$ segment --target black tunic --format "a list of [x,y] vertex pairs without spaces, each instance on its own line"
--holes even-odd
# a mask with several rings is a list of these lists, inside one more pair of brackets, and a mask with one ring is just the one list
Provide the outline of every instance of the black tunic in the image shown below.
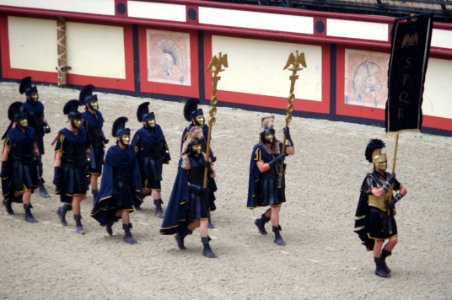
[[[205,154],[206,151],[208,135],[209,127],[206,123],[202,127],[198,125],[191,124],[184,128],[181,138],[180,150],[181,149],[182,150],[184,142],[187,140],[188,134],[193,127],[201,127],[204,139],[202,145],[202,150]],[[213,178],[209,177],[208,179],[208,183],[209,191],[208,190],[209,196],[208,195],[209,203],[209,207],[210,211],[214,211],[216,210],[216,206],[215,201],[216,200],[215,193],[217,191],[217,187],[216,180]],[[212,148],[210,148],[210,158],[216,157],[215,156]],[[214,162],[213,159],[212,162]],[[179,164],[180,166],[180,161]]]
[[[264,163],[268,163],[275,158],[279,154],[273,154],[268,152],[263,145],[258,144],[253,147],[250,160],[250,169],[249,186],[247,206],[249,208],[253,208],[259,206],[276,206],[280,205],[286,201],[285,192],[285,178],[284,171],[280,179],[278,176],[278,164],[274,164],[271,169],[263,173],[258,170],[256,163],[259,161],[263,161]],[[280,180],[280,185],[278,185],[278,180]],[[282,166],[285,167],[284,163]]]
[[189,188],[188,190],[189,194],[188,200],[186,208],[186,213],[185,220],[208,219],[210,214],[209,211],[209,195],[208,191],[200,191],[190,188],[190,183],[199,186],[203,186],[205,167],[205,160],[203,155],[190,154],[188,157],[190,164],[190,169],[186,171]]
[[22,106],[23,110],[27,113],[29,126],[35,130],[35,139],[41,156],[45,153],[44,148],[43,138],[45,133],[44,130],[44,105],[39,101],[28,100]]
[[56,152],[62,152],[61,171],[61,181],[60,190],[55,191],[61,196],[61,202],[70,202],[72,201],[71,197],[75,195],[85,195],[88,187],[87,177],[86,152],[86,135],[83,128],[79,128],[77,132],[73,132],[66,128],[64,128],[59,133],[59,137],[56,144],[55,149]]
[[90,174],[101,175],[102,171],[102,166],[104,162],[104,145],[105,137],[102,129],[104,121],[103,117],[100,111],[96,111],[94,114],[88,111],[83,113],[84,126],[86,131],[87,141],[86,147],[90,148],[90,158],[88,170]]
[[188,154],[190,155],[184,155],[178,167],[178,171],[168,203],[164,218],[160,230],[160,234],[174,234],[186,227],[189,222],[197,219],[204,220],[209,218],[210,212],[209,204],[212,200],[208,198],[214,193],[209,189],[206,196],[206,191],[198,191],[193,188],[189,188],[190,184],[194,184],[198,186],[203,186],[205,164],[205,160],[203,155]]
[[136,132],[132,140],[132,146],[138,149],[137,155],[140,167],[140,173],[141,175],[143,188],[149,190],[155,190],[160,191],[161,185],[163,164],[169,161],[168,147],[162,130],[160,126],[158,125],[154,128],[142,128]]

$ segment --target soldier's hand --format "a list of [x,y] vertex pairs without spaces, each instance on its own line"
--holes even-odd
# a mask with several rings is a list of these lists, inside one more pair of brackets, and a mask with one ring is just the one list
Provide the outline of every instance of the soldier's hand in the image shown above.
[[57,191],[59,191],[61,186],[61,167],[55,167],[54,170],[54,174],[53,183],[55,186]]
[[47,134],[51,132],[51,129],[47,122],[44,122],[43,125],[44,133]]
[[272,166],[277,163],[282,162],[285,160],[285,154],[280,154],[268,163],[270,164],[268,165]]
[[169,151],[170,150],[166,150],[164,153],[163,158],[163,163],[165,164],[169,164],[170,159],[171,161],[171,157]]
[[396,176],[395,178],[396,174],[394,172],[393,174],[389,174],[391,175],[389,176],[387,181],[389,184],[393,184],[395,182]]
[[2,164],[0,177],[3,178],[9,177],[11,172],[9,171],[11,171],[9,167],[8,161],[2,161]]
[[392,210],[395,209],[395,204],[396,202],[394,198],[391,198],[388,202],[387,204],[388,208]]
[[290,139],[291,138],[290,131],[289,127],[284,127],[283,130],[284,136],[285,134],[286,139]]
[[201,192],[207,191],[207,188],[202,187],[204,186],[193,184],[189,184],[189,189]]
[[140,192],[136,192],[136,197],[142,202],[145,197],[145,192],[144,194],[143,190],[138,191]]
[[388,202],[388,208],[391,209],[395,209],[395,204],[402,199],[403,196],[399,193],[396,193]]

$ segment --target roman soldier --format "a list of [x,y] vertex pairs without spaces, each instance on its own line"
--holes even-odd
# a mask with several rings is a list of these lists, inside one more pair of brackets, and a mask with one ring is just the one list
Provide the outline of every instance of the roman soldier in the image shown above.
[[79,100],[85,107],[85,112],[82,113],[84,125],[87,137],[87,151],[89,155],[89,163],[88,172],[90,175],[91,192],[95,198],[97,196],[98,190],[98,179],[102,172],[102,166],[104,162],[104,149],[109,140],[104,137],[103,126],[104,120],[102,114],[99,110],[98,98],[97,95],[93,95],[94,86],[90,84],[82,88],[79,95]]
[[[184,106],[184,117],[190,124],[184,128],[181,139],[181,151],[183,146],[183,145],[187,138],[189,132],[193,127],[197,126],[201,128],[202,132],[201,143],[202,141],[203,152],[207,151],[206,150],[206,143],[208,136],[209,126],[205,122],[203,111],[201,108],[198,108],[199,103],[199,99],[193,98],[189,98],[186,102]],[[216,206],[215,202],[216,198],[214,193],[217,191],[217,187],[216,182],[214,178],[208,177],[209,198],[209,207],[210,211],[216,211]],[[210,149],[210,160],[213,164],[216,161],[216,157],[212,149]],[[209,228],[214,228],[214,226],[209,217]]]
[[[378,139],[371,139],[368,144],[365,151],[365,157],[372,164],[373,168],[372,172],[367,174],[362,184],[360,196],[355,217],[355,231],[368,251],[373,251],[374,260],[376,265],[375,275],[386,278],[390,277],[391,270],[388,267],[385,260],[392,252],[398,241],[397,225],[394,217],[395,213],[395,205],[400,199],[406,195],[407,191],[405,187],[399,183],[394,174],[386,173],[387,163],[387,155],[382,151],[385,146],[384,142]],[[385,240],[389,241],[384,245],[383,244]]]
[[32,223],[38,222],[31,212],[31,195],[39,183],[36,165],[36,158],[39,154],[39,152],[35,137],[35,130],[28,125],[27,115],[20,110],[22,105],[19,101],[11,104],[8,110],[8,116],[11,122],[10,129],[5,133],[4,140],[4,147],[2,155],[2,167],[1,171],[2,185],[2,189],[4,198],[3,203],[8,214],[14,214],[12,207],[13,202],[23,203],[25,214],[25,221]]
[[35,138],[39,150],[39,154],[36,159],[37,165],[37,169],[39,180],[39,186],[40,196],[44,198],[51,198],[44,185],[45,181],[43,177],[43,171],[42,156],[45,152],[43,139],[45,134],[50,133],[51,129],[46,120],[44,114],[44,105],[39,99],[39,94],[36,86],[33,85],[32,81],[32,77],[25,77],[20,81],[19,90],[20,94],[25,94],[27,100],[22,105],[22,110],[27,114],[29,126],[35,130]]
[[285,171],[286,165],[284,162],[286,156],[295,154],[295,149],[288,126],[283,129],[287,147],[283,147],[283,143],[276,139],[274,127],[274,116],[262,117],[262,125],[259,137],[259,143],[254,146],[251,154],[250,163],[249,188],[248,194],[247,207],[250,208],[270,206],[255,222],[260,234],[267,235],[265,224],[271,221],[273,231],[275,236],[274,243],[280,246],[286,245],[280,233],[281,229],[279,220],[281,207],[286,200],[285,191]]
[[[140,167],[140,171],[144,195],[145,196],[152,194],[153,201],[156,209],[154,215],[163,219],[163,212],[161,194],[162,168],[163,164],[168,164],[170,160],[169,148],[166,142],[164,134],[159,124],[157,124],[154,112],[149,112],[149,102],[145,102],[140,104],[137,110],[137,120],[142,123],[143,127],[136,132],[131,143],[137,155]],[[141,204],[138,199],[135,204],[136,209],[140,209]]]
[[208,176],[213,179],[215,175],[210,163],[206,162],[202,151],[203,145],[203,137],[201,129],[195,125],[190,130],[182,148],[182,154],[181,163],[178,167],[178,172],[168,204],[162,225],[160,230],[161,234],[176,234],[176,240],[179,250],[186,250],[184,242],[186,236],[190,234],[198,227],[200,227],[200,234],[203,247],[202,254],[209,258],[215,258],[216,256],[209,245],[210,239],[208,235],[208,221],[210,216],[209,195],[209,189],[203,187],[204,175],[204,171],[207,166],[208,170]]
[[63,205],[57,209],[57,214],[63,226],[67,226],[66,213],[72,210],[74,219],[76,224],[75,232],[79,234],[85,234],[84,227],[83,227],[80,207],[81,203],[86,197],[87,186],[86,169],[87,156],[86,155],[86,134],[82,124],[83,120],[82,115],[78,110],[80,103],[78,100],[70,100],[64,105],[63,112],[68,118],[68,123],[67,127],[60,130],[56,139],[54,170],[54,177],[53,182],[55,186],[56,193],[60,195],[60,200]]
[[105,226],[108,234],[112,236],[113,232],[112,225],[121,218],[122,226],[125,232],[123,240],[129,244],[133,244],[137,243],[131,233],[132,226],[129,215],[133,210],[133,204],[136,197],[143,198],[142,191],[141,180],[138,163],[133,147],[129,145],[130,141],[130,129],[125,127],[126,122],[128,121],[126,117],[120,117],[114,121],[112,129],[112,134],[116,139],[116,145],[110,147],[107,152],[105,159],[104,170],[101,182],[100,190],[93,208],[91,216],[99,222],[101,226]]

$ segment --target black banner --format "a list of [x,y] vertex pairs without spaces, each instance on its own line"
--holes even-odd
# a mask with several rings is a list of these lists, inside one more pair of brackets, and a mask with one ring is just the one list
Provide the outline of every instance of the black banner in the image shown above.
[[389,63],[388,76],[388,100],[386,104],[385,123],[386,131],[391,132],[403,130],[420,130],[422,125],[422,105],[425,75],[426,74],[432,30],[432,20],[430,16],[415,16],[404,19],[397,19],[392,30],[392,40],[391,55]]

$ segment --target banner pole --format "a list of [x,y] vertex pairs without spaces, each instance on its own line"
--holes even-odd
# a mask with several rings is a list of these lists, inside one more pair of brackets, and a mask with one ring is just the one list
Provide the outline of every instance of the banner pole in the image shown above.
[[394,175],[395,171],[397,158],[398,145],[399,137],[399,132],[397,132],[395,136],[395,144],[393,160],[392,172]]

